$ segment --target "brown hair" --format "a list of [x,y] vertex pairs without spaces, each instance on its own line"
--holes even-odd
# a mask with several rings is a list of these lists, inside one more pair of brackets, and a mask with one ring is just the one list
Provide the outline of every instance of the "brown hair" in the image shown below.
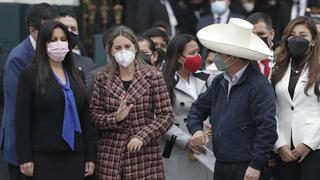
[[108,74],[107,86],[110,87],[112,78],[113,78],[117,70],[118,71],[119,70],[119,66],[114,57],[112,56],[111,51],[113,45],[113,41],[118,37],[121,36],[125,37],[131,41],[134,44],[135,48],[137,51],[135,55],[135,58],[134,63],[137,67],[144,68],[150,68],[152,67],[145,63],[141,56],[141,54],[137,39],[135,35],[131,29],[125,26],[119,26],[112,31],[109,37],[109,39],[105,48],[106,48],[107,53],[109,62],[106,68],[106,71]]
[[304,89],[304,93],[308,96],[307,91],[315,84],[314,92],[319,98],[320,96],[319,86],[320,82],[320,45],[319,38],[317,35],[317,29],[314,23],[311,18],[302,16],[304,17],[299,17],[289,22],[285,29],[280,45],[280,49],[276,56],[276,62],[274,71],[271,78],[272,84],[275,86],[283,77],[287,69],[290,62],[290,55],[288,47],[287,40],[290,37],[293,30],[297,25],[303,25],[307,27],[311,33],[312,37],[313,45],[309,47],[309,49],[307,53],[304,57],[301,64],[304,64],[308,71],[308,80],[306,85]]

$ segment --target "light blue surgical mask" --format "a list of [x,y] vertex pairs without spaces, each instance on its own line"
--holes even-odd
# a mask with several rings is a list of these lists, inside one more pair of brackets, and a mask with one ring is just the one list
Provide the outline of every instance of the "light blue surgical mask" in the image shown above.
[[226,12],[228,8],[225,2],[223,1],[214,1],[216,2],[212,2],[211,5],[211,11],[214,13],[221,15]]
[[214,62],[216,66],[219,71],[226,71],[226,70],[229,66],[233,64],[232,62],[228,63],[225,63],[229,61],[232,56],[231,56],[224,60],[222,58],[219,54],[216,54],[214,59],[213,62]]

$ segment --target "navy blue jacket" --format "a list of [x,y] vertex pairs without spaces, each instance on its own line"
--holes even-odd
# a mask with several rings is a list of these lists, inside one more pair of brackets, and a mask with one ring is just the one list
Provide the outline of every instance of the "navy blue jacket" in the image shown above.
[[29,35],[25,40],[15,47],[10,53],[5,63],[4,76],[3,89],[4,87],[4,102],[5,100],[4,106],[3,117],[0,130],[0,148],[3,149],[3,159],[9,163],[14,165],[18,165],[16,150],[15,133],[15,110],[16,96],[19,76],[21,71],[27,66],[31,63],[34,55],[34,50],[31,43]]
[[192,134],[199,130],[202,130],[202,122],[210,115],[211,122],[213,130],[213,148],[217,161],[234,163],[241,162],[249,162],[250,167],[260,170],[267,163],[274,144],[277,139],[275,112],[276,114],[275,97],[272,87],[266,78],[249,63],[237,84],[232,87],[228,98],[228,82],[222,74],[216,77],[206,92],[200,95],[196,102],[194,102],[189,112],[187,127]]

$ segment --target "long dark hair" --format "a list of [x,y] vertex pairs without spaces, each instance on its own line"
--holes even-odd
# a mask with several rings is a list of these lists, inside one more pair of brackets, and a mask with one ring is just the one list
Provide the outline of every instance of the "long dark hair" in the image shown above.
[[299,17],[289,22],[290,23],[286,27],[281,41],[279,53],[276,54],[276,62],[275,69],[272,76],[271,80],[273,85],[276,85],[283,77],[287,69],[290,62],[290,55],[288,47],[287,40],[290,37],[293,30],[297,25],[303,25],[308,28],[311,33],[312,37],[313,45],[309,47],[308,53],[304,57],[301,64],[305,65],[308,71],[308,80],[306,85],[304,89],[304,94],[308,95],[307,91],[314,85],[314,93],[318,96],[318,100],[320,96],[319,86],[320,82],[320,45],[319,38],[316,26],[310,17]]
[[191,35],[185,34],[181,34],[176,36],[169,42],[167,49],[166,60],[165,62],[163,71],[165,83],[166,83],[170,98],[172,104],[174,104],[175,98],[173,90],[176,82],[174,77],[176,72],[180,66],[181,65],[178,61],[178,60],[182,55],[185,48],[186,44],[192,41],[195,41],[195,37]]
[[70,50],[67,54],[65,58],[62,62],[64,69],[74,78],[81,89],[79,89],[84,91],[84,84],[80,77],[79,73],[76,69],[74,63],[73,57],[70,45],[70,37],[68,33],[68,28],[67,30],[66,26],[59,22],[55,21],[47,21],[43,23],[42,23],[40,27],[37,39],[36,49],[34,58],[33,63],[34,64],[38,65],[37,88],[42,94],[46,90],[42,88],[46,86],[44,86],[49,77],[52,72],[49,62],[49,58],[47,52],[47,43],[49,42],[52,37],[53,31],[58,28],[62,29],[66,36],[69,44],[69,48]]

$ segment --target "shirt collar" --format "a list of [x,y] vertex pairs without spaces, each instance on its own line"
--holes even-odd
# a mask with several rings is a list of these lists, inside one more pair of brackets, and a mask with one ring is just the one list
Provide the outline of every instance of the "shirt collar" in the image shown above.
[[34,38],[30,35],[29,37],[33,48],[35,51],[36,47],[36,42]]
[[221,22],[221,23],[225,23],[226,22],[227,23],[229,17],[230,11],[229,7],[222,15],[216,14],[218,13],[214,13],[214,18],[216,19],[220,16],[221,20],[220,18]]
[[226,73],[228,72],[224,72],[224,77],[230,84],[235,85],[240,79],[242,75],[246,69],[249,64],[249,63],[243,67],[236,73],[230,78],[230,76]]

